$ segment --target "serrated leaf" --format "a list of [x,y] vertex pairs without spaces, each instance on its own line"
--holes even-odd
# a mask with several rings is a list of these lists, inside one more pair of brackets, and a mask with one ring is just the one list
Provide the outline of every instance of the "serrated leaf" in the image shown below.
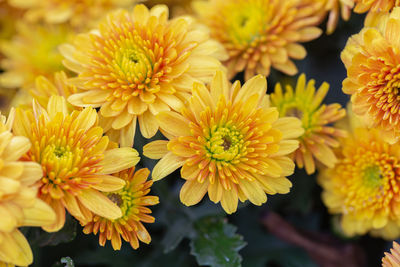
[[236,234],[236,227],[219,218],[209,217],[200,220],[195,223],[196,236],[192,239],[190,244],[191,248],[191,254],[195,256],[199,265],[206,265],[214,267],[230,267],[241,266],[242,259],[238,251],[246,245],[246,243],[240,235]]

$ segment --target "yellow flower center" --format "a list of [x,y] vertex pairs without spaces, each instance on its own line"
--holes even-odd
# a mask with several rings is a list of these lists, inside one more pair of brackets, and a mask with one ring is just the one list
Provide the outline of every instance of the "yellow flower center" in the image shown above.
[[225,16],[222,16],[227,19],[225,23],[226,23],[227,32],[231,39],[235,44],[247,45],[257,41],[263,33],[265,25],[265,16],[264,9],[255,3],[251,3],[247,2],[247,4],[238,5],[237,3],[229,5],[224,11]]
[[370,165],[372,166],[367,166],[363,171],[363,177],[364,183],[366,186],[370,186],[373,187],[378,186],[381,184],[381,180],[382,176],[380,168],[378,165]]
[[127,219],[131,217],[131,213],[134,212],[134,209],[136,205],[136,201],[137,197],[135,196],[135,192],[133,192],[129,181],[125,180],[126,184],[124,188],[116,192],[108,193],[107,196],[112,202],[119,206],[121,210],[123,215],[122,217],[117,219],[118,220],[123,219]]
[[235,126],[225,127],[219,127],[215,126],[210,130],[210,134],[206,138],[206,148],[208,157],[212,159],[217,161],[221,161],[230,162],[241,157],[243,150],[245,149],[244,146],[243,136],[240,131],[237,130]]

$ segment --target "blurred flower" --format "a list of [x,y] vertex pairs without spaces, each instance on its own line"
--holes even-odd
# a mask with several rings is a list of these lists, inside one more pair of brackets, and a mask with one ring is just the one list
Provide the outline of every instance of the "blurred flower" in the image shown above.
[[351,15],[351,11],[354,4],[353,0],[322,0],[325,4],[325,11],[326,11],[328,15],[327,26],[327,34],[332,34],[336,28],[339,18],[340,15],[345,21],[349,20],[349,19]]
[[87,108],[69,113],[65,99],[60,96],[51,96],[46,110],[35,102],[33,104],[33,110],[27,110],[17,109],[16,118],[13,129],[15,134],[28,137],[34,146],[25,154],[24,159],[40,163],[43,170],[44,176],[39,183],[40,187],[39,194],[40,198],[47,202],[56,211],[57,219],[56,224],[43,228],[48,231],[58,231],[65,223],[65,208],[75,217],[81,221],[91,220],[91,212],[111,219],[115,219],[121,216],[121,210],[101,192],[106,192],[118,190],[124,186],[125,182],[109,174],[124,170],[135,165],[139,160],[137,151],[131,148],[113,148],[109,143],[108,137],[103,136],[103,129],[97,125],[98,117],[95,109]]
[[290,85],[286,85],[284,92],[279,82],[271,96],[271,105],[277,107],[281,117],[286,116],[294,116],[299,118],[305,131],[298,139],[300,143],[299,147],[294,153],[294,158],[299,168],[305,167],[308,174],[315,173],[315,162],[319,162],[328,167],[332,168],[337,160],[332,149],[340,145],[336,138],[345,136],[345,131],[336,128],[328,125],[344,117],[346,113],[344,109],[337,103],[326,105],[322,103],[329,89],[329,84],[324,82],[316,92],[314,80],[309,80],[306,84],[306,78],[303,73],[298,79],[295,90]]
[[116,250],[121,249],[121,236],[126,241],[136,250],[139,246],[139,240],[147,244],[151,242],[151,237],[141,222],[150,223],[154,223],[154,217],[150,216],[151,210],[145,206],[157,205],[160,202],[157,196],[147,196],[154,181],[146,181],[149,174],[149,169],[141,169],[135,172],[135,167],[132,168],[113,175],[122,179],[126,182],[125,186],[121,190],[106,193],[107,197],[120,207],[122,212],[122,217],[114,220],[110,220],[106,218],[95,215],[91,221],[85,224],[82,224],[84,233],[89,234],[92,232],[95,234],[99,233],[99,243],[104,247],[106,240],[111,240],[112,247]]
[[184,15],[193,14],[192,4],[193,0],[147,0],[144,2],[147,6],[152,7],[158,4],[163,4],[167,5],[171,13],[170,15],[171,17],[175,17],[180,15]]
[[180,198],[183,203],[188,206],[197,204],[204,196],[208,192],[210,200],[216,203],[220,202],[225,211],[230,214],[236,211],[238,203],[238,198],[243,202],[249,199],[254,205],[261,205],[267,201],[266,194],[288,193],[292,184],[285,176],[292,175],[294,168],[294,163],[287,155],[298,148],[298,141],[293,140],[302,134],[301,122],[296,118],[280,118],[277,109],[270,107],[266,90],[266,78],[260,75],[252,78],[241,87],[238,80],[230,87],[228,80],[221,72],[217,72],[211,84],[209,90],[203,83],[193,83],[192,96],[188,103],[181,111],[182,115],[173,111],[162,112],[157,116],[161,129],[170,140],[166,141],[154,141],[145,146],[143,152],[148,158],[161,159],[154,167],[152,176],[153,180],[158,180],[166,176],[182,166],[181,175],[186,181],[180,192]]
[[210,82],[213,72],[221,68],[221,64],[217,59],[224,58],[225,53],[221,45],[209,39],[208,32],[204,27],[197,24],[189,17],[184,17],[168,20],[168,8],[162,5],[156,6],[149,10],[143,5],[137,5],[131,13],[121,10],[110,14],[97,31],[77,36],[73,45],[62,45],[62,52],[66,59],[66,66],[80,75],[71,81],[84,91],[70,96],[68,100],[74,105],[100,107],[101,122],[105,130],[112,140],[117,141],[123,146],[132,146],[134,137],[137,118],[143,137],[148,138],[154,136],[160,126],[154,116],[161,111],[170,110],[179,110],[190,96],[189,92],[194,81]]
[[62,43],[66,42],[73,32],[65,25],[51,26],[34,25],[23,23],[17,23],[17,34],[9,41],[3,41],[0,45],[0,51],[4,54],[5,58],[0,63],[5,72],[0,75],[0,85],[9,88],[14,88],[21,87],[28,89],[34,85],[35,79],[39,74],[51,79],[54,72],[65,69],[62,65],[62,57],[57,48]]
[[382,267],[396,267],[400,266],[400,246],[397,242],[393,241],[393,247],[394,248],[390,249],[390,253],[386,252],[385,251],[385,255],[382,259]]
[[347,72],[347,77],[343,82],[343,91],[347,94],[352,94],[351,100],[353,104],[353,111],[357,114],[363,116],[369,127],[376,127],[382,130],[382,133],[389,142],[393,143],[397,141],[400,131],[400,99],[399,95],[400,69],[400,47],[398,35],[400,31],[400,8],[395,8],[392,13],[383,16],[379,16],[380,21],[375,21],[376,28],[367,27],[361,30],[361,32],[351,37],[341,55],[342,60],[346,66]]
[[42,20],[49,24],[56,24],[68,22],[74,27],[82,28],[86,28],[93,22],[101,18],[106,12],[115,8],[132,6],[137,0],[57,0],[32,0],[28,1],[24,0],[8,0],[10,4],[15,7],[27,10],[25,17],[29,22],[37,22]]
[[[18,229],[18,227],[27,226],[45,226],[51,224],[55,221],[55,215],[51,208],[42,201],[36,197],[38,188],[34,185],[42,176],[42,171],[39,164],[32,162],[21,161],[21,156],[30,149],[31,144],[26,137],[19,136],[15,136],[10,132],[12,119],[6,122],[5,117],[1,115],[0,122],[0,161],[1,161],[0,174],[0,266],[10,266],[19,265],[26,266],[32,263],[33,257],[31,249],[23,234]],[[13,116],[13,112],[11,112],[11,117]]]
[[228,68],[228,78],[233,77],[237,72],[245,71],[245,81],[257,73],[268,76],[272,67],[292,76],[297,73],[297,68],[291,59],[303,59],[306,55],[306,50],[298,43],[312,40],[320,36],[322,31],[316,27],[320,22],[323,9],[323,3],[313,0],[239,0],[235,1],[215,0],[208,1],[198,1],[193,3],[195,10],[203,21],[210,27],[212,37],[220,41],[225,47],[229,54],[229,58],[225,63]]
[[[43,76],[36,77],[35,85],[30,91],[31,94],[37,101],[42,107],[47,107],[49,100],[52,95],[58,95],[67,98],[71,95],[77,92],[76,86],[67,83],[68,78],[64,71],[54,73],[54,78],[51,79],[52,81]],[[68,103],[69,110],[73,111],[73,106]]]
[[337,150],[338,161],[334,168],[322,170],[318,178],[319,182],[323,188],[322,198],[331,213],[341,214],[341,225],[345,235],[352,236],[369,232],[376,236],[380,236],[390,240],[400,236],[400,193],[399,189],[400,173],[400,144],[391,145],[383,141],[378,130],[361,127],[351,131],[351,135],[341,140],[341,149]]

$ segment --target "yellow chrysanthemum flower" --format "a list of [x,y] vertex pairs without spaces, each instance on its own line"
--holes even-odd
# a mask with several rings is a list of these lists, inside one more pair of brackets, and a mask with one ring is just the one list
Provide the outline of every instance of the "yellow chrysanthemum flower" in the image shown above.
[[380,21],[374,21],[375,27],[366,27],[359,33],[351,37],[341,55],[342,60],[347,70],[347,77],[343,82],[343,91],[347,94],[352,94],[351,100],[353,104],[353,111],[358,115],[363,116],[369,127],[375,127],[381,129],[383,134],[388,141],[392,143],[397,142],[400,131],[400,99],[398,96],[399,91],[400,67],[400,44],[396,34],[400,31],[400,8],[395,8],[392,13],[377,17]]
[[33,259],[32,252],[28,243],[24,236],[18,229],[18,227],[27,226],[45,226],[51,224],[55,221],[55,214],[52,209],[37,197],[37,192],[38,188],[35,184],[42,176],[42,171],[39,163],[21,161],[21,156],[30,149],[31,144],[26,137],[18,136],[14,136],[10,131],[12,119],[6,122],[4,116],[0,117],[0,162],[1,160],[0,172],[0,266],[8,266],[10,267],[15,265],[26,266],[32,263]]
[[394,239],[400,236],[400,211],[399,207],[400,191],[400,144],[391,145],[383,140],[379,132],[375,129],[368,129],[364,127],[354,129],[348,137],[340,140],[341,149],[337,150],[338,161],[334,168],[322,170],[318,178],[319,182],[323,188],[322,198],[330,213],[341,215],[341,227],[346,235],[351,236],[368,233],[388,239]]
[[382,267],[396,267],[400,266],[400,246],[397,242],[393,241],[393,247],[394,248],[390,249],[390,253],[386,252],[385,251],[385,255],[382,259]]
[[228,68],[228,78],[232,77],[237,73],[244,70],[246,81],[256,73],[268,76],[272,67],[290,75],[297,74],[297,68],[291,59],[303,59],[306,55],[306,50],[298,43],[312,40],[321,35],[321,30],[315,26],[319,24],[323,10],[323,3],[313,0],[237,0],[233,1],[217,0],[193,2],[194,8],[201,18],[211,29],[211,36],[221,42],[229,52],[229,58],[225,63]]
[[4,54],[5,58],[0,61],[0,66],[4,69],[4,73],[0,74],[0,85],[9,88],[17,88],[21,87],[30,89],[34,84],[36,77],[42,75],[51,79],[54,72],[63,70],[62,57],[57,48],[61,44],[67,41],[73,32],[66,26],[62,25],[52,26],[34,25],[21,22],[17,24],[17,33],[12,40],[2,42],[0,45],[0,51]]
[[[54,77],[50,80],[43,76],[36,77],[35,86],[30,91],[30,93],[37,101],[42,107],[47,107],[50,97],[54,95],[63,96],[64,98],[68,98],[71,95],[77,92],[77,87],[68,83],[68,77],[64,71],[54,73]],[[68,103],[68,106],[71,111],[75,108]]]
[[287,155],[298,148],[298,141],[294,139],[302,134],[301,122],[296,118],[280,118],[276,108],[269,107],[269,101],[266,92],[266,78],[260,75],[252,78],[241,87],[238,80],[230,87],[228,80],[221,72],[217,72],[209,88],[201,83],[194,83],[191,97],[186,107],[181,110],[181,114],[173,111],[160,112],[157,116],[161,129],[170,141],[155,141],[146,145],[143,152],[148,158],[161,159],[154,167],[152,175],[153,180],[158,180],[166,176],[182,166],[181,175],[186,181],[180,192],[180,198],[183,203],[188,206],[197,204],[204,196],[208,192],[210,200],[216,203],[220,202],[224,210],[229,214],[236,211],[238,203],[238,198],[243,202],[247,200],[258,206],[268,201],[266,194],[288,193],[292,183],[284,176],[292,175],[294,168],[294,163]]
[[13,129],[15,134],[28,137],[33,145],[23,158],[41,164],[44,176],[39,182],[40,186],[39,194],[40,198],[47,202],[56,211],[57,219],[55,225],[43,228],[48,231],[56,231],[64,225],[66,208],[73,216],[82,221],[91,220],[91,212],[110,219],[116,219],[122,215],[121,210],[101,192],[118,191],[126,183],[122,180],[110,175],[111,174],[134,166],[139,160],[137,151],[131,148],[114,148],[109,143],[108,137],[103,136],[103,129],[97,125],[98,117],[95,108],[86,108],[81,111],[76,110],[69,114],[66,100],[60,96],[51,96],[46,110],[34,101],[33,110],[17,109],[16,118]]
[[90,24],[101,18],[107,11],[120,7],[125,7],[132,6],[137,0],[32,0],[28,1],[24,0],[8,0],[10,4],[15,7],[27,10],[25,17],[28,21],[33,22],[43,21],[50,24],[69,23],[74,27],[81,28],[86,28]]
[[151,210],[146,207],[158,204],[159,200],[157,196],[147,196],[154,181],[146,181],[149,174],[149,169],[141,169],[135,172],[135,167],[113,175],[124,180],[126,184],[121,190],[106,193],[107,197],[120,207],[122,211],[122,217],[114,220],[110,220],[96,215],[90,222],[82,224],[84,233],[89,234],[93,232],[95,234],[99,233],[99,242],[101,246],[105,245],[106,240],[110,240],[114,250],[119,250],[121,247],[121,236],[125,241],[129,242],[132,248],[137,249],[139,246],[139,240],[147,244],[151,242],[151,237],[141,222],[150,223],[155,222],[154,217],[150,216]]
[[284,92],[279,82],[275,87],[274,93],[271,94],[271,105],[277,107],[281,117],[286,116],[294,116],[299,118],[305,131],[303,135],[299,137],[300,146],[294,153],[294,158],[298,167],[301,168],[305,167],[308,174],[315,173],[315,162],[319,162],[328,167],[332,168],[337,160],[332,149],[340,145],[336,138],[345,136],[345,131],[336,128],[328,125],[344,117],[346,113],[344,109],[337,103],[326,105],[322,103],[329,89],[329,84],[324,82],[316,92],[315,81],[310,79],[307,83],[304,73],[298,79],[295,90],[290,85],[286,85]]
[[220,44],[210,39],[206,28],[197,24],[189,17],[184,17],[168,20],[168,8],[162,5],[156,6],[149,10],[143,5],[137,5],[131,13],[124,10],[109,14],[106,20],[101,24],[98,31],[78,36],[73,45],[64,45],[61,50],[66,58],[66,66],[80,75],[72,81],[84,91],[69,97],[68,101],[77,106],[87,106],[100,107],[101,122],[105,130],[112,140],[117,141],[123,146],[131,146],[133,142],[137,119],[139,124],[142,135],[147,138],[154,136],[160,126],[154,116],[161,111],[170,110],[179,110],[190,96],[189,92],[192,84],[196,81],[209,82],[214,72],[222,67],[218,58],[224,58],[225,52]]

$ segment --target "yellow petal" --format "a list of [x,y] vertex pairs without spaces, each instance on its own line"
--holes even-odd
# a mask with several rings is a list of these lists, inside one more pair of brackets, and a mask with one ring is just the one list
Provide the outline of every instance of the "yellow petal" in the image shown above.
[[27,152],[30,149],[31,145],[29,139],[25,137],[21,136],[14,136],[11,140],[9,144],[5,149],[3,153],[3,160],[8,161],[15,161],[21,158],[21,156]]
[[190,123],[188,120],[178,113],[173,111],[164,111],[166,112],[162,112],[157,115],[157,119],[161,128],[165,131],[175,136],[187,136],[191,135],[189,124]]
[[10,232],[15,228],[18,226],[18,222],[16,216],[15,217],[12,213],[11,215],[10,212],[6,207],[0,206],[0,218],[2,218],[0,221],[0,231],[3,232]]
[[122,216],[122,213],[119,207],[115,204],[103,194],[95,190],[88,189],[82,192],[78,197],[79,201],[87,208],[94,213],[100,216],[104,217],[108,219],[114,220]]
[[116,191],[124,187],[125,183],[125,181],[124,180],[111,175],[95,175],[96,178],[101,178],[102,180],[103,181],[99,184],[93,185],[91,187],[100,191],[105,192],[109,192]]
[[108,150],[104,152],[104,157],[100,164],[104,168],[97,174],[107,174],[116,173],[120,171],[124,170],[136,165],[139,162],[140,158],[137,151],[135,149],[127,147],[121,148],[116,148]]
[[246,196],[250,201],[251,202],[256,205],[261,205],[267,201],[267,197],[265,193],[260,185],[256,180],[252,181],[251,182],[245,179],[242,179],[239,183],[240,188]]
[[32,207],[27,208],[23,209],[24,219],[22,223],[23,226],[41,226],[50,225],[54,223],[56,219],[56,215],[52,208],[44,202],[43,201],[38,199]]
[[168,141],[164,140],[157,140],[146,144],[143,148],[143,154],[147,157],[153,159],[159,159],[166,155],[169,152],[167,148]]
[[10,233],[5,233],[4,236],[5,242],[0,242],[0,258],[5,261],[19,266],[25,266],[30,265],[33,261],[33,257],[31,249],[29,244],[24,236],[18,229]]
[[175,155],[171,152],[168,152],[155,166],[152,173],[152,179],[155,181],[159,180],[165,177],[183,165],[185,161],[184,159],[180,157]]
[[207,180],[206,180],[202,183],[200,183],[196,180],[190,180],[185,182],[181,189],[180,194],[180,198],[181,202],[187,206],[191,206],[196,204],[200,202],[203,197],[208,190],[209,181]]
[[158,121],[155,117],[150,111],[147,111],[141,115],[138,116],[138,119],[141,132],[144,138],[149,138],[153,137],[156,133],[159,127],[159,125]]
[[224,190],[223,193],[221,200],[221,204],[226,213],[231,214],[235,212],[236,212],[238,203],[238,196],[237,189],[233,187],[231,190]]

